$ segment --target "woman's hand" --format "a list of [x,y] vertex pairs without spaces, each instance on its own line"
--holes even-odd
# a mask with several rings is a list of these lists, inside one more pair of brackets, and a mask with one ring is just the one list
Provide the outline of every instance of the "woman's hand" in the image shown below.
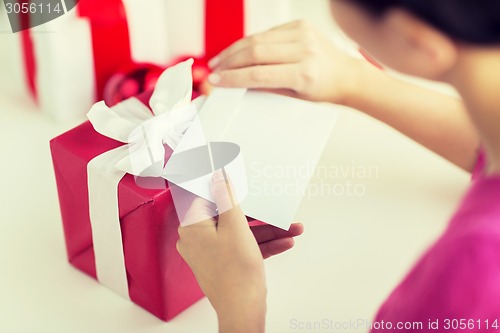
[[295,225],[287,232],[268,226],[254,227],[253,234],[240,207],[234,204],[231,187],[223,172],[217,171],[212,181],[212,190],[219,213],[217,221],[212,217],[216,215],[215,205],[201,198],[195,200],[186,215],[183,225],[189,225],[179,228],[179,239],[177,246],[179,252],[192,269],[202,289],[218,313],[220,332],[264,332],[266,305],[266,288],[263,258],[283,252],[293,246],[293,237],[302,233],[302,225]]
[[275,90],[281,93],[309,100],[344,104],[344,100],[356,91],[358,79],[362,76],[357,72],[369,65],[364,61],[353,58],[335,47],[332,42],[305,21],[296,21],[243,39],[235,43],[210,61],[209,65],[213,71],[209,78],[209,83],[215,86],[254,88]]

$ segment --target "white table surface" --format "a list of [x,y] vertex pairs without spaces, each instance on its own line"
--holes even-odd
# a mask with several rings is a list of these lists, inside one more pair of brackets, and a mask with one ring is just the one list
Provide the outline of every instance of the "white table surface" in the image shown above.
[[[348,171],[354,166],[357,170],[372,168],[370,177],[320,175],[313,180],[313,186],[323,186],[323,192],[346,190],[351,182],[363,195],[312,195],[305,199],[296,219],[305,223],[305,232],[292,251],[267,261],[266,266],[269,291],[267,327],[269,332],[320,332],[328,329],[301,330],[293,324],[327,320],[342,321],[371,320],[380,304],[430,243],[441,233],[468,183],[470,176],[389,128],[355,111],[349,111],[342,114],[335,128],[320,164],[324,168]],[[216,315],[205,298],[170,322],[165,324],[140,308],[122,299],[70,266],[67,261],[48,140],[70,128],[70,124],[55,124],[40,114],[33,101],[20,91],[21,80],[12,67],[9,57],[17,57],[9,49],[13,42],[12,35],[3,32],[0,36],[0,163],[0,332],[10,333],[25,332],[75,333],[86,332],[177,332],[217,332]],[[298,4],[297,12],[318,22],[326,22],[325,7],[305,7],[304,1]],[[364,326],[345,332],[366,332]]]

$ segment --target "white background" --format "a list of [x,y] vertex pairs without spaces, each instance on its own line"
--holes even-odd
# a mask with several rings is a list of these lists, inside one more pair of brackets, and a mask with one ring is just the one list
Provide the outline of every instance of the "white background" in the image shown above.
[[[305,199],[296,220],[305,223],[305,233],[290,252],[267,261],[266,265],[269,290],[267,327],[269,332],[316,332],[329,330],[300,330],[293,326],[293,322],[332,321],[371,320],[382,302],[401,279],[421,253],[442,231],[469,181],[469,176],[391,129],[355,111],[342,113],[319,165],[348,171],[349,167],[365,168],[372,167],[379,171],[367,180],[362,177],[316,177],[312,184],[340,188],[350,182],[363,187],[367,193],[359,196],[339,195],[311,196]],[[0,332],[10,333],[25,332],[177,332],[217,332],[216,315],[205,298],[169,323],[162,322],[138,307],[122,299],[71,267],[67,261],[48,142],[52,138],[70,128],[72,124],[55,124],[39,113],[33,101],[21,92],[22,79],[15,65],[20,56],[14,46],[15,39],[9,32],[3,15],[0,31],[0,204]],[[338,37],[329,22],[326,1],[294,0],[295,16],[312,19],[320,28],[333,37]],[[359,327],[345,332],[364,332],[367,328]]]

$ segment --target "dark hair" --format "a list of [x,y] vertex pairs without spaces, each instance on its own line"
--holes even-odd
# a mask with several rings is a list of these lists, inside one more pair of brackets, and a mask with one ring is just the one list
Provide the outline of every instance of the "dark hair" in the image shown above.
[[401,8],[406,10],[439,29],[453,38],[460,41],[475,44],[500,44],[500,0],[346,0],[355,2],[368,10],[375,15],[382,15],[388,10],[394,8]]

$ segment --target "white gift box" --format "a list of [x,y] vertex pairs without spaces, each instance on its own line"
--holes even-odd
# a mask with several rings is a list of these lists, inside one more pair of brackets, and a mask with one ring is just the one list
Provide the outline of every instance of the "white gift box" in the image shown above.
[[[84,119],[85,114],[96,100],[96,82],[94,64],[94,51],[92,45],[92,34],[89,19],[78,15],[78,9],[73,9],[61,17],[30,30],[34,46],[34,53],[36,64],[36,86],[38,102],[42,111],[54,119],[63,121],[77,119]],[[164,67],[172,65],[172,61],[184,56],[203,57],[205,50],[205,0],[122,0],[127,18],[132,59],[136,63],[151,63]],[[292,13],[288,0],[244,0],[244,31],[246,36],[289,21]],[[230,15],[221,7],[222,14]]]
[[[94,54],[92,44],[92,34],[89,19],[78,15],[77,10],[72,10],[60,18],[33,29],[32,35],[34,44],[37,72],[36,76],[38,99],[41,109],[55,119],[62,120],[77,118],[83,118],[92,105],[96,100],[96,84],[94,64]],[[132,0],[123,0],[128,26],[132,60],[137,63],[152,63],[157,65],[166,66],[169,60],[165,14],[165,2],[161,0],[150,0],[146,1]]]

